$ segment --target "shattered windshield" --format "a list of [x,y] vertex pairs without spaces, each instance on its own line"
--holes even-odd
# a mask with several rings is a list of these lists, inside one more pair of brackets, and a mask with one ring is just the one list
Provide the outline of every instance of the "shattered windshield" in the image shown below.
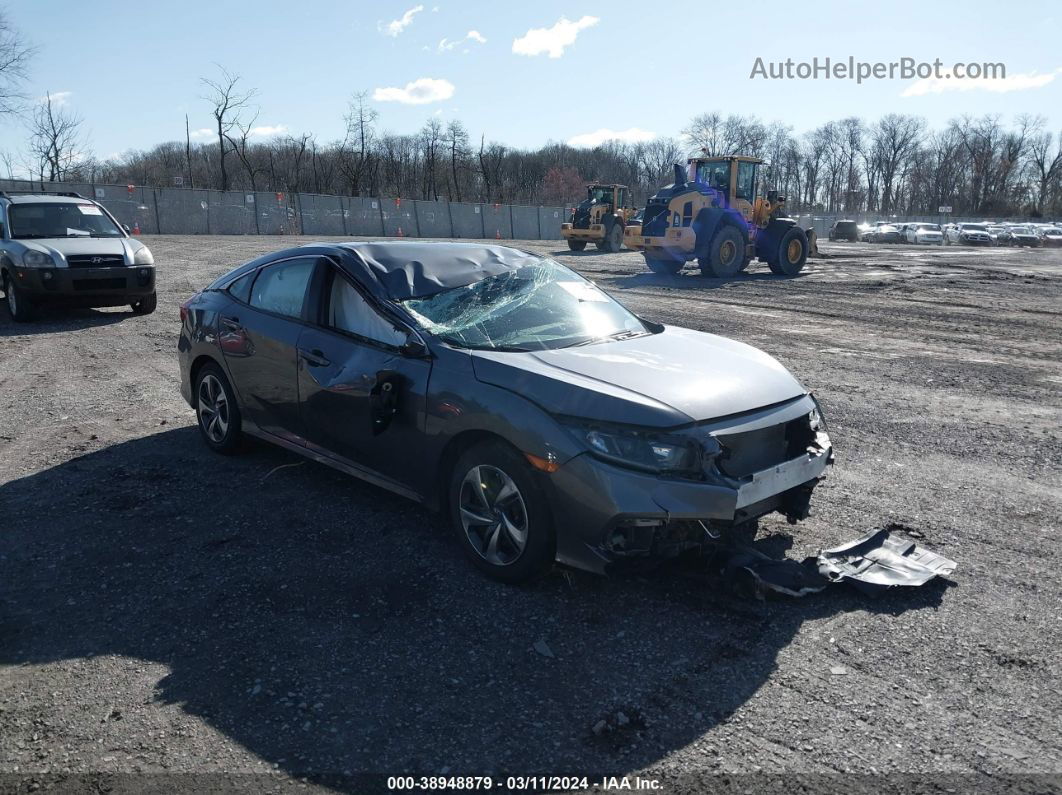
[[639,319],[590,282],[556,262],[544,258],[534,264],[427,297],[409,299],[401,303],[425,331],[457,347],[493,350],[543,350],[650,333]]

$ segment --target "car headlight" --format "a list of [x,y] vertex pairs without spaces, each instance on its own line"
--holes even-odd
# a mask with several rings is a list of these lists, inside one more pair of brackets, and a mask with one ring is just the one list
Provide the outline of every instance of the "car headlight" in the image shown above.
[[145,246],[137,250],[134,255],[133,265],[154,265],[153,255],[148,248]]
[[582,441],[586,443],[591,453],[597,457],[624,466],[656,473],[694,472],[700,469],[702,448],[695,440],[646,429],[629,429],[588,424],[584,425],[568,425],[569,429]]
[[23,264],[28,267],[55,267],[55,262],[51,255],[34,250],[27,250],[23,255]]

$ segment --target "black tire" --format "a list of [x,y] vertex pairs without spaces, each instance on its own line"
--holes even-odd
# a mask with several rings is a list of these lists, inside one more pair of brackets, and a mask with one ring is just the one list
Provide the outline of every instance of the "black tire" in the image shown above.
[[725,223],[717,231],[710,243],[707,256],[699,258],[699,263],[702,275],[707,277],[718,278],[731,278],[737,275],[745,265],[745,243],[743,235],[735,227]]
[[[238,404],[231,386],[220,366],[212,362],[203,366],[197,374],[193,394],[195,398],[198,425],[202,438],[211,450],[220,454],[228,455],[237,451],[242,440],[242,419]],[[218,416],[225,429],[221,434],[216,433],[218,426],[213,425],[213,415]],[[208,414],[206,402],[213,395],[213,412]],[[223,411],[217,402],[218,394],[224,395],[225,406]],[[214,383],[220,388],[220,393],[214,390]]]
[[[490,440],[474,445],[460,456],[451,473],[448,486],[448,505],[452,527],[464,552],[478,569],[493,579],[512,584],[529,581],[547,572],[554,562],[556,553],[555,535],[546,499],[527,460],[516,450],[500,440]],[[491,499],[504,491],[505,477],[515,486],[516,493],[491,505]],[[518,533],[511,533],[506,527],[522,530],[524,539],[521,547]],[[486,523],[475,522],[478,515],[491,522]],[[492,547],[495,560],[490,559]]]
[[140,315],[145,315],[153,313],[157,306],[157,293],[153,291],[151,294],[142,297],[130,305],[133,312]]
[[650,271],[657,274],[670,275],[678,274],[684,266],[684,262],[671,259],[650,257],[648,254],[644,254],[646,264]]
[[571,251],[581,251],[585,249],[587,242],[580,240],[568,239],[568,245]]
[[793,225],[786,231],[776,245],[772,257],[768,262],[769,269],[777,275],[790,277],[795,276],[802,270],[807,259],[809,248],[808,240],[803,230]]
[[10,276],[5,276],[3,286],[5,293],[5,303],[12,320],[16,322],[26,322],[32,320],[35,315],[35,306],[24,290],[15,285]]
[[610,253],[616,253],[621,250],[623,242],[623,226],[619,222],[615,222],[607,233],[604,243],[604,250]]

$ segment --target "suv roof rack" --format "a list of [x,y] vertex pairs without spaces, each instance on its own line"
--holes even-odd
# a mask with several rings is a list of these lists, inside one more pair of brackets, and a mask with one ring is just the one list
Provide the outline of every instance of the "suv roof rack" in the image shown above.
[[75,192],[59,192],[37,191],[20,191],[14,190],[12,191],[0,191],[0,198],[10,198],[11,196],[22,195],[45,196],[59,196],[89,200],[80,194]]

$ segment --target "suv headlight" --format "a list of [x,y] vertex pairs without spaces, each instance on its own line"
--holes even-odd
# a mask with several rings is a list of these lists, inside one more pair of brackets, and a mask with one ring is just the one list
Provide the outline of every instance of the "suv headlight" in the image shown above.
[[591,453],[597,457],[624,466],[654,473],[693,473],[701,469],[702,448],[695,440],[648,429],[630,429],[589,424],[568,424],[568,429],[587,445]]
[[137,250],[134,255],[133,264],[136,265],[154,265],[153,255],[148,248],[145,246]]
[[55,262],[51,255],[34,250],[27,250],[23,255],[23,264],[28,267],[32,267],[36,268],[43,267],[55,267]]

